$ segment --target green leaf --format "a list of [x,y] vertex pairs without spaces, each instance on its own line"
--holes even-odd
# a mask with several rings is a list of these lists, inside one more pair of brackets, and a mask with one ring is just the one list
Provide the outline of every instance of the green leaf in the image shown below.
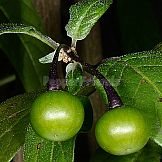
[[76,62],[74,63],[69,63],[66,68],[66,73],[67,71],[66,78],[66,84],[69,92],[73,94],[75,94],[80,90],[82,85],[83,85],[83,73],[81,67],[81,65]]
[[35,133],[31,127],[29,125],[25,140],[24,153],[24,158],[25,162],[38,162],[36,161],[43,162],[73,162],[74,160],[74,151],[75,137],[67,141],[62,142],[58,142],[50,141],[44,139],[40,137],[36,134]]
[[[154,136],[158,131],[160,127],[159,118],[157,114],[157,109],[156,105],[160,100],[162,96],[162,61],[162,53],[159,51],[146,51],[142,52],[126,55],[117,59],[113,60],[113,59],[105,61],[106,62],[99,66],[99,70],[111,83],[117,91],[119,94],[124,104],[141,110],[144,114],[151,128],[151,135],[153,139],[155,137]],[[106,97],[104,91],[100,91],[101,94]],[[100,87],[100,83],[96,83],[97,88],[99,85]]]
[[85,38],[89,33],[91,29],[97,21],[106,11],[109,7],[112,2],[112,0],[83,0],[75,4],[70,7],[70,19],[68,23],[65,28],[67,32],[67,35],[73,39],[74,40],[81,40]]
[[85,75],[84,75],[82,67],[83,66],[79,64],[81,63],[75,62],[73,63],[69,63],[66,68],[66,83],[68,91],[73,94],[80,96],[88,96],[94,92],[95,90],[95,88],[93,84],[93,78],[91,76]]
[[23,146],[25,138],[26,128],[29,122],[28,116],[32,102],[35,98],[37,96],[36,93],[30,93],[28,94],[20,95],[12,98],[0,104],[0,151],[0,161],[3,162],[7,162],[13,158],[13,157],[20,148],[22,146]]
[[160,154],[159,147],[154,144],[151,143],[153,142],[149,142],[143,149],[136,153],[131,154],[122,156],[117,156],[110,154],[106,152],[101,149],[98,149],[95,154],[92,158],[90,162],[104,162],[102,161],[107,162],[160,162]]
[[48,54],[49,55],[43,56],[43,57],[39,59],[39,62],[43,64],[50,63],[52,63],[53,57],[54,59],[55,52],[55,51]]
[[161,146],[162,146],[162,104],[161,99],[159,99],[159,103],[158,101],[155,106],[156,106],[157,112],[158,118],[159,116],[160,121],[159,121],[161,126],[157,134],[155,134],[154,138],[153,138],[156,143]]
[[59,44],[57,43],[49,37],[44,35],[40,32],[36,30],[33,26],[28,26],[24,24],[15,24],[11,23],[3,24],[5,23],[1,24],[0,25],[0,35],[4,34],[19,33],[28,35],[37,39],[41,41],[49,46],[55,50],[58,46]]
[[136,155],[137,154],[132,154],[124,156],[118,156],[112,155],[108,153],[103,150],[99,149],[97,149],[94,155],[90,161],[91,162],[137,162],[135,161]]
[[[16,70],[21,80],[26,91],[32,91],[40,88],[45,83],[44,79],[48,73],[49,66],[47,65],[43,65],[38,62],[38,59],[50,52],[49,46],[48,46],[40,41],[27,35],[22,34],[16,35],[18,34],[12,34],[12,36],[9,34],[4,35],[6,34],[0,36],[0,47],[8,57],[11,62]],[[37,14],[37,12],[33,6],[33,4],[32,0],[17,0],[11,1],[1,0],[0,3],[0,22],[11,22],[22,23],[27,25],[28,26],[33,26],[39,31],[43,32],[42,25],[40,18]],[[30,32],[34,34],[38,34],[37,37],[41,36],[32,28]]]
[[136,159],[137,162],[160,162],[161,157],[160,152],[160,147],[159,147],[152,142],[148,143],[139,153],[141,154],[138,154],[138,157]]

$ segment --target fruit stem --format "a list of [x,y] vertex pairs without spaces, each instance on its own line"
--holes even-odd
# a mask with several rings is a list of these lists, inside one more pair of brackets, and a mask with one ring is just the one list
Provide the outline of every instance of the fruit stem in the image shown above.
[[112,108],[121,107],[123,103],[122,102],[120,97],[116,91],[107,79],[97,70],[94,66],[84,62],[77,56],[75,51],[69,50],[69,48],[71,48],[66,45],[62,45],[64,46],[63,50],[64,48],[65,53],[67,53],[67,54],[71,59],[76,61],[77,62],[81,63],[85,71],[86,71],[92,75],[97,77],[103,86],[105,90],[109,101],[108,106],[110,108]]
[[55,54],[52,62],[51,65],[49,73],[49,80],[47,85],[47,89],[50,90],[57,90],[62,89],[58,75],[58,71],[57,73],[58,67],[57,69],[58,65],[58,59],[60,51],[64,46],[65,45],[60,44],[62,45],[59,45],[55,52]]

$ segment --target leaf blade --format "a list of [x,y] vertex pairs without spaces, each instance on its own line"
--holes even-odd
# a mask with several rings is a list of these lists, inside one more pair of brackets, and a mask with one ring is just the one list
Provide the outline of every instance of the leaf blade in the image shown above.
[[[27,35],[21,34],[20,35],[14,34],[11,36],[9,33],[7,38],[6,35],[1,35],[0,38],[0,47],[8,57],[11,62],[16,70],[20,79],[21,80],[26,91],[32,91],[42,87],[44,83],[44,79],[48,72],[48,65],[41,65],[38,61],[38,59],[42,57],[45,53],[49,53],[50,50],[48,46],[40,41],[31,37]],[[26,24],[30,26],[33,26],[42,32],[43,30],[42,24],[40,18],[35,10],[33,5],[32,0],[26,1],[27,0],[22,0],[8,1],[2,0],[0,4],[0,21],[3,22],[20,22],[24,24]]]
[[1,125],[0,130],[0,161],[2,161],[6,162],[12,159],[13,157],[20,148],[22,146],[23,146],[25,138],[26,128],[29,122],[29,120],[28,116],[31,106],[32,102],[35,98],[38,95],[35,93],[28,93],[30,94],[25,94],[13,97],[14,98],[9,99],[4,102],[0,104],[0,121]]
[[89,33],[91,29],[93,26],[97,21],[104,13],[108,8],[112,2],[111,0],[84,0],[80,2],[79,2],[76,4],[71,6],[70,11],[70,19],[68,23],[65,28],[68,36],[75,40],[81,40],[85,38]]
[[73,162],[74,160],[74,149],[75,137],[67,141],[62,142],[58,142],[50,141],[44,139],[38,136],[33,130],[31,126],[29,126],[28,129],[26,136],[24,150],[24,156],[25,162],[37,161],[44,162],[42,161],[55,162]]
[[36,28],[32,26],[28,26],[24,24],[17,24],[9,23],[3,24],[5,23],[1,24],[0,25],[0,35],[5,34],[17,33],[18,34],[25,34],[33,37],[41,41],[49,46],[55,50],[58,46],[59,44],[57,43],[49,37],[44,35],[40,32],[35,29]]
[[[110,81],[121,97],[122,100],[125,105],[130,106],[134,108],[140,109],[143,113],[145,115],[146,119],[151,127],[151,138],[154,138],[154,135],[158,132],[160,127],[159,118],[157,114],[157,110],[156,103],[158,103],[162,95],[162,77],[161,79],[162,71],[161,73],[162,67],[162,53],[159,51],[144,51],[142,52],[135,53],[133,54],[129,54],[114,60],[108,60],[99,67],[100,72]],[[106,99],[106,93],[102,90],[100,92]],[[99,83],[96,83],[98,88],[100,86]]]

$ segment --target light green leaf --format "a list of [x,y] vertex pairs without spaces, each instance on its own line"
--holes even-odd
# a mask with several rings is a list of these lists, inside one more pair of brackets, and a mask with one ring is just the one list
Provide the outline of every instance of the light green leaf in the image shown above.
[[52,63],[53,57],[54,59],[55,52],[56,51],[52,52],[45,56],[39,59],[39,62],[43,64],[50,63]]
[[[159,122],[159,117],[157,114],[157,104],[162,97],[162,61],[162,52],[158,51],[146,51],[142,52],[126,55],[115,60],[107,60],[103,64],[99,66],[99,70],[112,84],[119,94],[124,104],[141,110],[144,114],[151,128],[151,135],[153,139],[154,137],[159,130],[161,124]],[[102,95],[106,97],[105,92],[100,88]],[[96,87],[100,87],[100,83],[96,82]]]
[[58,142],[50,141],[44,139],[38,136],[33,130],[31,126],[29,126],[28,129],[26,136],[24,150],[24,161],[27,162],[66,162],[73,162],[74,160],[74,151],[75,141],[75,137],[67,141],[62,142]]
[[60,45],[57,43],[49,37],[44,35],[38,31],[32,26],[27,26],[23,24],[18,24],[8,23],[6,24],[0,24],[0,35],[10,33],[19,33],[28,35],[33,37],[41,41],[49,46],[54,49],[55,49]]
[[33,101],[37,95],[36,93],[29,93],[31,94],[26,94],[17,96],[10,99],[0,104],[0,151],[0,161],[3,162],[7,162],[11,160],[19,149],[20,149],[21,146],[23,146],[25,138],[26,128],[29,122],[29,120],[28,115]]
[[112,0],[83,0],[71,6],[70,11],[70,19],[68,23],[65,28],[67,32],[67,35],[73,39],[74,40],[81,40],[85,38],[89,33],[91,29],[97,21],[105,12],[109,7],[112,2]]

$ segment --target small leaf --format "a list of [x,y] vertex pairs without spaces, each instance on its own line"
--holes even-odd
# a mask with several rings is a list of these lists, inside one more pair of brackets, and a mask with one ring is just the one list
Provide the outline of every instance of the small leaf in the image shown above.
[[66,72],[67,72],[66,77],[66,84],[69,92],[73,94],[76,94],[80,89],[83,84],[83,78],[82,74],[83,76],[82,72],[83,74],[81,67],[81,65],[76,62],[75,63],[71,63],[67,65]]
[[0,151],[0,161],[3,162],[7,162],[13,158],[13,157],[20,148],[22,146],[23,146],[25,138],[26,128],[29,122],[28,116],[31,106],[32,102],[35,98],[37,96],[36,93],[27,93],[29,94],[20,95],[7,100],[4,102],[0,104]]
[[[159,101],[162,96],[162,59],[162,51],[145,51],[140,53],[129,54],[114,60],[108,60],[104,63],[99,66],[99,71],[107,78],[117,91],[121,98],[124,104],[133,108],[140,109],[144,114],[151,128],[151,135],[153,139],[160,127],[159,118],[157,114],[157,109],[156,105]],[[100,88],[102,94],[106,99],[105,91]],[[101,83],[96,82],[97,88],[101,86]]]
[[43,64],[50,63],[52,63],[53,57],[54,59],[55,52],[56,51],[52,52],[45,56],[39,59],[39,62]]
[[28,35],[33,37],[41,41],[49,46],[54,49],[56,49],[57,48],[59,44],[54,41],[49,37],[44,35],[38,31],[32,26],[27,26],[23,24],[18,24],[8,23],[6,24],[0,24],[0,35],[10,33],[19,33]]
[[81,40],[85,38],[89,33],[91,29],[97,21],[106,11],[109,7],[112,2],[112,0],[83,0],[71,6],[70,11],[70,19],[68,23],[65,28],[67,32],[67,35],[72,38],[75,43],[74,39],[75,40]]
[[67,141],[62,142],[58,142],[50,141],[44,139],[40,137],[35,133],[30,125],[29,125],[26,136],[25,140],[24,153],[24,158],[25,162],[33,162],[37,161],[44,162],[73,162],[74,160],[74,151],[75,137]]

